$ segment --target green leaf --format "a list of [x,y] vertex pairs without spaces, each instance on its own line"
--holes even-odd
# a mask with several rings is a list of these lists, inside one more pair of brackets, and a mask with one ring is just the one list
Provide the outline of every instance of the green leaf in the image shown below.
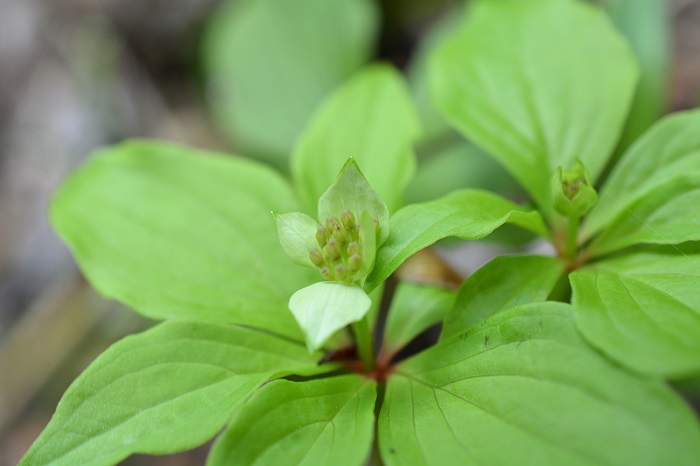
[[[673,185],[662,185],[648,193],[646,197],[633,204],[624,212],[620,215],[610,227],[602,232],[590,245],[589,250],[592,255],[601,255],[637,244],[674,244],[700,239],[700,183],[681,180]],[[695,189],[683,192],[692,184],[698,185]]]
[[576,320],[580,330],[591,343],[622,363],[639,371],[652,374],[673,377],[689,375],[700,370],[700,310],[697,291],[700,286],[700,251],[688,252],[668,247],[629,255],[613,260],[599,262],[593,267],[574,272],[570,277],[572,286]]
[[287,308],[287,301],[293,292],[317,280],[318,272],[293,265],[280,246],[271,212],[299,210],[289,184],[271,169],[242,159],[217,155],[163,142],[131,141],[101,151],[67,181],[55,196],[51,211],[52,222],[61,237],[69,244],[82,270],[96,289],[105,296],[117,299],[146,316],[158,319],[177,317],[218,320],[254,326],[297,338],[301,335]]
[[310,258],[309,254],[312,248],[319,249],[319,245],[315,237],[318,225],[315,220],[305,214],[297,212],[291,213],[273,213],[276,222],[279,240],[283,249],[289,258],[295,263],[304,266],[315,267]]
[[517,225],[544,236],[548,235],[547,230],[539,214],[533,210],[529,212],[508,200],[487,192],[475,190],[461,190],[431,202],[410,205],[402,209],[392,216],[389,240],[378,251],[375,267],[364,286],[368,292],[385,280],[411,255],[441,239],[451,236],[472,240],[483,238],[500,226],[507,222]]
[[418,119],[413,108],[410,97],[400,74],[392,68],[384,65],[374,65],[363,70],[331,95],[318,110],[296,146],[292,161],[292,170],[296,184],[309,212],[315,211],[317,200],[333,181],[348,157],[353,157],[362,168],[364,175],[392,212],[401,206],[403,190],[415,171],[415,161],[411,146],[419,132]]
[[419,166],[414,177],[409,184],[406,190],[407,204],[431,201],[457,190],[467,188],[475,188],[505,194],[512,198],[524,198],[524,194],[518,186],[516,181],[491,157],[477,147],[464,141],[459,142],[444,149],[439,149],[435,154],[431,153],[428,157],[419,161]]
[[[622,217],[637,215],[642,222],[647,220],[641,215],[648,215],[648,212],[641,211],[637,213],[638,208],[650,205],[657,209],[675,197],[692,190],[700,188],[700,136],[697,130],[700,125],[700,110],[680,112],[664,118],[647,131],[627,152],[613,171],[600,193],[598,204],[592,209],[583,226],[583,238],[588,239]],[[606,249],[602,243],[601,248]]]
[[318,354],[309,355],[303,346],[254,330],[223,325],[184,321],[165,322],[144,333],[123,339],[97,358],[70,387],[59,404],[54,417],[23,459],[20,465],[85,466],[113,465],[134,453],[164,454],[187,450],[203,443],[216,434],[229,420],[236,407],[257,388],[275,374],[292,374],[297,367],[315,367]]
[[671,20],[669,14],[671,9],[666,0],[602,0],[601,4],[610,15],[612,20],[628,41],[634,52],[640,67],[640,78],[624,130],[621,139],[619,148],[626,149],[635,139],[664,113],[667,104],[671,50],[670,37]]
[[392,299],[386,324],[383,353],[385,358],[391,359],[391,356],[397,352],[425,330],[441,321],[455,302],[455,292],[438,287],[419,285],[406,282],[400,282]]
[[479,269],[462,284],[454,306],[446,315],[440,339],[448,338],[465,332],[474,326],[495,314],[519,305],[545,301],[553,290],[559,278],[564,271],[563,266],[557,259],[543,256],[502,256],[494,259]]
[[306,336],[307,347],[312,351],[319,349],[336,332],[346,326],[363,318],[370,308],[372,299],[359,287],[327,282],[319,282],[300,290],[293,294],[289,301],[289,308]]
[[582,342],[575,328],[568,305],[560,303],[539,303],[497,314],[462,336],[446,340],[400,365],[390,377],[385,398],[379,417],[379,447],[386,466],[441,465],[633,465],[694,465],[700,455],[700,427],[690,410],[678,396],[661,382],[635,376],[614,366]]
[[386,205],[367,181],[354,159],[350,157],[342,168],[335,182],[323,193],[318,202],[318,215],[320,221],[324,221],[329,216],[339,217],[344,210],[348,210],[354,214],[359,221],[364,212],[368,212],[372,218],[377,218],[380,227],[378,244],[382,244],[389,235],[389,213]]
[[542,209],[550,209],[549,179],[556,166],[571,167],[577,157],[583,161],[595,182],[618,138],[631,100],[637,75],[635,63],[629,47],[611,25],[606,15],[597,8],[579,1],[567,0],[511,0],[493,1],[483,0],[473,3],[462,27],[435,52],[432,70],[432,88],[436,105],[453,124],[469,138],[497,158],[526,189]]
[[303,382],[279,380],[266,385],[246,404],[214,446],[207,462],[207,466],[232,465],[286,464],[303,465],[365,465],[370,453],[374,428],[374,407],[376,396],[376,386],[374,382],[356,375],[346,375]]
[[376,5],[369,0],[342,0],[331,3],[317,0],[295,0],[281,3],[275,0],[231,1],[227,2],[217,11],[208,27],[204,45],[204,62],[211,95],[209,101],[217,121],[239,151],[263,157],[285,168],[294,144],[316,108],[327,94],[370,59],[373,50],[379,21]]
[[[418,43],[406,70],[407,78],[415,106],[420,118],[423,129],[422,140],[438,139],[454,131],[442,115],[438,112],[433,103],[430,94],[429,68],[430,58],[442,41],[457,29],[461,22],[461,8],[457,7],[449,10],[433,23]],[[419,169],[417,175],[421,174]]]

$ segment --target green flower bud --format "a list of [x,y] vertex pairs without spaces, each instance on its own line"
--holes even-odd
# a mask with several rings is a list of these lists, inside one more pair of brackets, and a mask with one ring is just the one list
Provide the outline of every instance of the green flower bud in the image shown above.
[[326,227],[331,234],[339,227],[341,226],[339,221],[336,217],[332,216],[328,216],[326,220]]
[[347,247],[347,255],[350,256],[357,254],[360,254],[360,247],[358,243],[356,242],[350,242]]
[[324,248],[324,252],[327,257],[332,261],[338,261],[341,257],[341,249],[339,244],[336,239],[331,237]]
[[319,225],[316,232],[316,238],[318,243],[321,247],[325,246],[330,236],[330,234],[329,230],[325,227],[321,225]]
[[557,212],[566,217],[582,218],[597,201],[597,194],[595,190],[592,186],[587,172],[580,161],[578,160],[572,169],[565,171],[560,167],[555,171],[551,181],[551,186],[554,206]]
[[312,263],[318,267],[321,267],[326,263],[322,254],[318,249],[314,248],[312,248],[309,253],[309,257]]
[[342,225],[340,226],[336,226],[336,228],[333,233],[335,239],[341,244],[345,244],[348,242],[349,238],[347,233],[344,227]]
[[348,270],[352,272],[355,272],[360,269],[360,268],[362,264],[362,259],[360,255],[358,254],[353,254],[348,258],[347,265]]
[[346,209],[342,212],[341,217],[341,221],[343,225],[346,229],[350,231],[356,228],[356,220],[354,214],[350,211]]
[[336,277],[340,279],[344,279],[346,277],[347,273],[346,268],[341,264],[337,264],[335,267],[335,271]]
[[332,280],[335,278],[331,272],[328,267],[323,267],[320,271],[321,276],[326,280]]

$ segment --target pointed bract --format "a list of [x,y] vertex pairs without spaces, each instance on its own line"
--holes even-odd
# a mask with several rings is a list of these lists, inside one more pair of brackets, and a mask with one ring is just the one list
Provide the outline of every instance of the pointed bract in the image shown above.
[[323,221],[330,216],[339,216],[346,210],[350,212],[357,218],[366,212],[379,221],[379,232],[377,246],[381,245],[389,235],[389,213],[386,205],[367,181],[353,158],[349,158],[341,170],[336,180],[324,193],[318,201],[318,218]]
[[316,237],[317,224],[312,218],[305,214],[297,212],[291,213],[273,213],[277,226],[279,239],[283,249],[289,258],[297,264],[309,267],[315,267],[310,256],[311,250],[319,247]]

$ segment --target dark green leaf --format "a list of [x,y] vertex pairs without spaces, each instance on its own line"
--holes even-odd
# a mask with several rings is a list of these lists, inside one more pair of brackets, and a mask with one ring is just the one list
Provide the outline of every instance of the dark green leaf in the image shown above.
[[182,321],[164,323],[142,334],[128,337],[114,345],[99,357],[72,385],[65,394],[48,426],[20,463],[24,466],[52,465],[83,466],[114,465],[132,453],[164,454],[190,449],[212,438],[229,420],[235,408],[259,386],[276,374],[293,373],[295,368],[314,368],[319,354],[309,354],[303,346],[261,332],[238,327]]
[[292,171],[301,196],[309,212],[315,212],[319,198],[333,182],[349,156],[356,160],[368,182],[393,213],[402,203],[403,190],[415,171],[415,161],[411,146],[419,132],[418,120],[402,77],[396,70],[384,65],[374,65],[363,70],[331,95],[318,110],[299,141],[292,159]]
[[547,230],[539,214],[533,211],[527,211],[519,206],[497,195],[477,190],[461,190],[453,193],[435,201],[407,206],[391,217],[390,237],[378,253],[374,269],[365,283],[365,289],[370,291],[385,280],[411,255],[441,239],[452,236],[471,240],[483,238],[500,226],[507,222],[517,225],[547,237]]
[[563,266],[557,259],[543,256],[502,256],[493,260],[479,269],[465,281],[459,291],[455,305],[445,318],[441,339],[448,338],[464,332],[494,314],[519,305],[545,301],[553,289],[563,271]]
[[315,109],[326,95],[370,58],[375,40],[378,18],[375,5],[369,0],[342,0],[331,3],[321,0],[299,0],[280,2],[273,0],[227,1],[215,14],[207,32],[204,55],[211,95],[210,103],[219,124],[239,150],[264,157],[284,168],[293,146]]
[[603,13],[596,7],[575,0],[482,0],[471,4],[465,24],[435,53],[432,71],[432,88],[436,105],[457,128],[499,160],[526,189],[544,210],[550,208],[549,179],[556,166],[571,167],[579,157],[595,179],[602,169],[618,138],[632,97],[637,74],[632,52]]
[[545,303],[520,307],[495,315],[466,334],[445,341],[400,365],[390,377],[379,420],[379,446],[386,466],[436,465],[568,465],[695,465],[700,454],[700,427],[690,410],[676,394],[661,382],[637,377],[614,366],[582,342],[575,329],[568,304]]
[[394,354],[422,332],[441,321],[453,305],[456,293],[442,288],[402,282],[398,286],[393,297],[387,320],[385,331],[385,336],[383,352],[387,358]]
[[303,382],[275,381],[262,388],[244,407],[228,429],[215,444],[207,462],[207,466],[240,465],[335,465],[360,466],[365,464],[370,452],[374,426],[374,405],[376,397],[375,383],[356,375],[346,375]]
[[106,296],[118,299],[144,315],[159,319],[178,317],[219,320],[261,327],[290,336],[300,337],[300,332],[287,308],[287,302],[292,293],[318,279],[318,272],[294,264],[288,259],[280,245],[271,211],[295,211],[299,208],[289,184],[269,168],[238,158],[215,155],[167,143],[132,141],[101,151],[62,186],[52,205],[52,221],[59,234],[71,247],[83,271],[96,289]]

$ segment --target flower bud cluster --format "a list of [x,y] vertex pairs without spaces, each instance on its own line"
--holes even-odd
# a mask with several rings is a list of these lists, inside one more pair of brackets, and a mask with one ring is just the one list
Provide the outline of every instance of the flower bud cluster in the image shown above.
[[582,163],[578,160],[572,169],[566,171],[562,171],[561,167],[556,170],[552,178],[552,185],[553,203],[556,211],[566,217],[582,218],[597,201],[597,194]]
[[[354,214],[348,210],[344,210],[340,217],[330,216],[326,219],[325,225],[319,225],[316,232],[316,239],[320,248],[312,248],[309,252],[310,260],[319,270],[322,277],[326,280],[349,284],[354,282],[362,265],[362,253],[364,233],[361,225],[357,222]],[[375,228],[378,228],[378,222],[375,218]]]
[[586,178],[581,177],[570,180],[562,179],[562,190],[564,195],[570,200],[571,200],[578,194],[580,185],[583,184],[587,184]]

